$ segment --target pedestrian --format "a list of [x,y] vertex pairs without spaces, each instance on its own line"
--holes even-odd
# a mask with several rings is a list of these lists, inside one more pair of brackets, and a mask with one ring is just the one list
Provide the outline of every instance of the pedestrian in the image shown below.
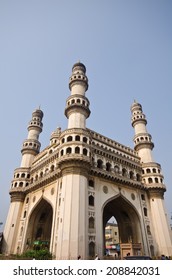
[[80,260],[81,260],[81,256],[79,254],[77,259]]
[[95,260],[100,260],[100,259],[96,253],[95,258]]

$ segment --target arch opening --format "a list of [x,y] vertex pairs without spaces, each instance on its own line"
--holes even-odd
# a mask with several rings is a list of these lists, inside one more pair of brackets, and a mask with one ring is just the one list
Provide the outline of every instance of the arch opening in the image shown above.
[[[142,240],[140,220],[135,208],[125,199],[121,196],[119,196],[111,200],[106,204],[103,210],[103,246],[104,250],[103,254],[108,254],[110,248],[112,248],[113,256],[120,259],[124,258],[127,254],[136,255],[141,254],[142,248]],[[107,243],[108,238],[109,236],[109,243]],[[116,231],[116,236],[114,235]]]
[[47,248],[48,249],[49,249],[51,236],[52,220],[53,212],[51,205],[44,199],[42,199],[35,208],[31,214],[29,219],[26,237],[26,249],[34,249],[38,250]]

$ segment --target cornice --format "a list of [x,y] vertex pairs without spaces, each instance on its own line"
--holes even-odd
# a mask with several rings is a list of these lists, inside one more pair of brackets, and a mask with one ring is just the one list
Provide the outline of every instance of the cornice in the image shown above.
[[11,189],[9,193],[10,193],[11,198],[11,202],[24,202],[25,196],[25,194],[23,188],[18,187],[17,189]]
[[164,194],[165,190],[161,188],[151,188],[147,190],[148,192],[149,199],[150,198],[152,199],[157,198],[164,199]]

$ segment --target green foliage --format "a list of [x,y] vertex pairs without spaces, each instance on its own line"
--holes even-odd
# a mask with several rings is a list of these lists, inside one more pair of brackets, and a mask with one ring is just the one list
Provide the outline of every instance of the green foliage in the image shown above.
[[52,254],[46,249],[42,249],[40,250],[29,250],[25,252],[22,256],[22,257],[26,259],[26,258],[30,259],[43,260],[51,260],[52,258]]

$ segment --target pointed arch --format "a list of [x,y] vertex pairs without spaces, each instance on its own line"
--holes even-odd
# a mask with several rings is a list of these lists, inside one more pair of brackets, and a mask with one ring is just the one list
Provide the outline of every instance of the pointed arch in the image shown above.
[[26,238],[26,242],[27,244],[29,243],[31,248],[33,248],[34,244],[38,243],[39,245],[37,249],[40,249],[42,245],[43,244],[49,247],[50,242],[51,238],[52,218],[53,218],[53,209],[51,205],[48,201],[43,198],[41,198],[36,204],[34,208],[32,210],[29,216],[27,228]]
[[[142,241],[141,227],[140,216],[137,210],[133,204],[122,195],[118,194],[117,196],[109,198],[104,204],[102,207],[103,230],[104,242],[104,249],[105,247],[105,228],[107,223],[111,217],[115,218],[117,222],[119,233],[119,241],[122,247],[122,244],[141,244],[143,240]],[[122,254],[125,252],[121,253]]]

